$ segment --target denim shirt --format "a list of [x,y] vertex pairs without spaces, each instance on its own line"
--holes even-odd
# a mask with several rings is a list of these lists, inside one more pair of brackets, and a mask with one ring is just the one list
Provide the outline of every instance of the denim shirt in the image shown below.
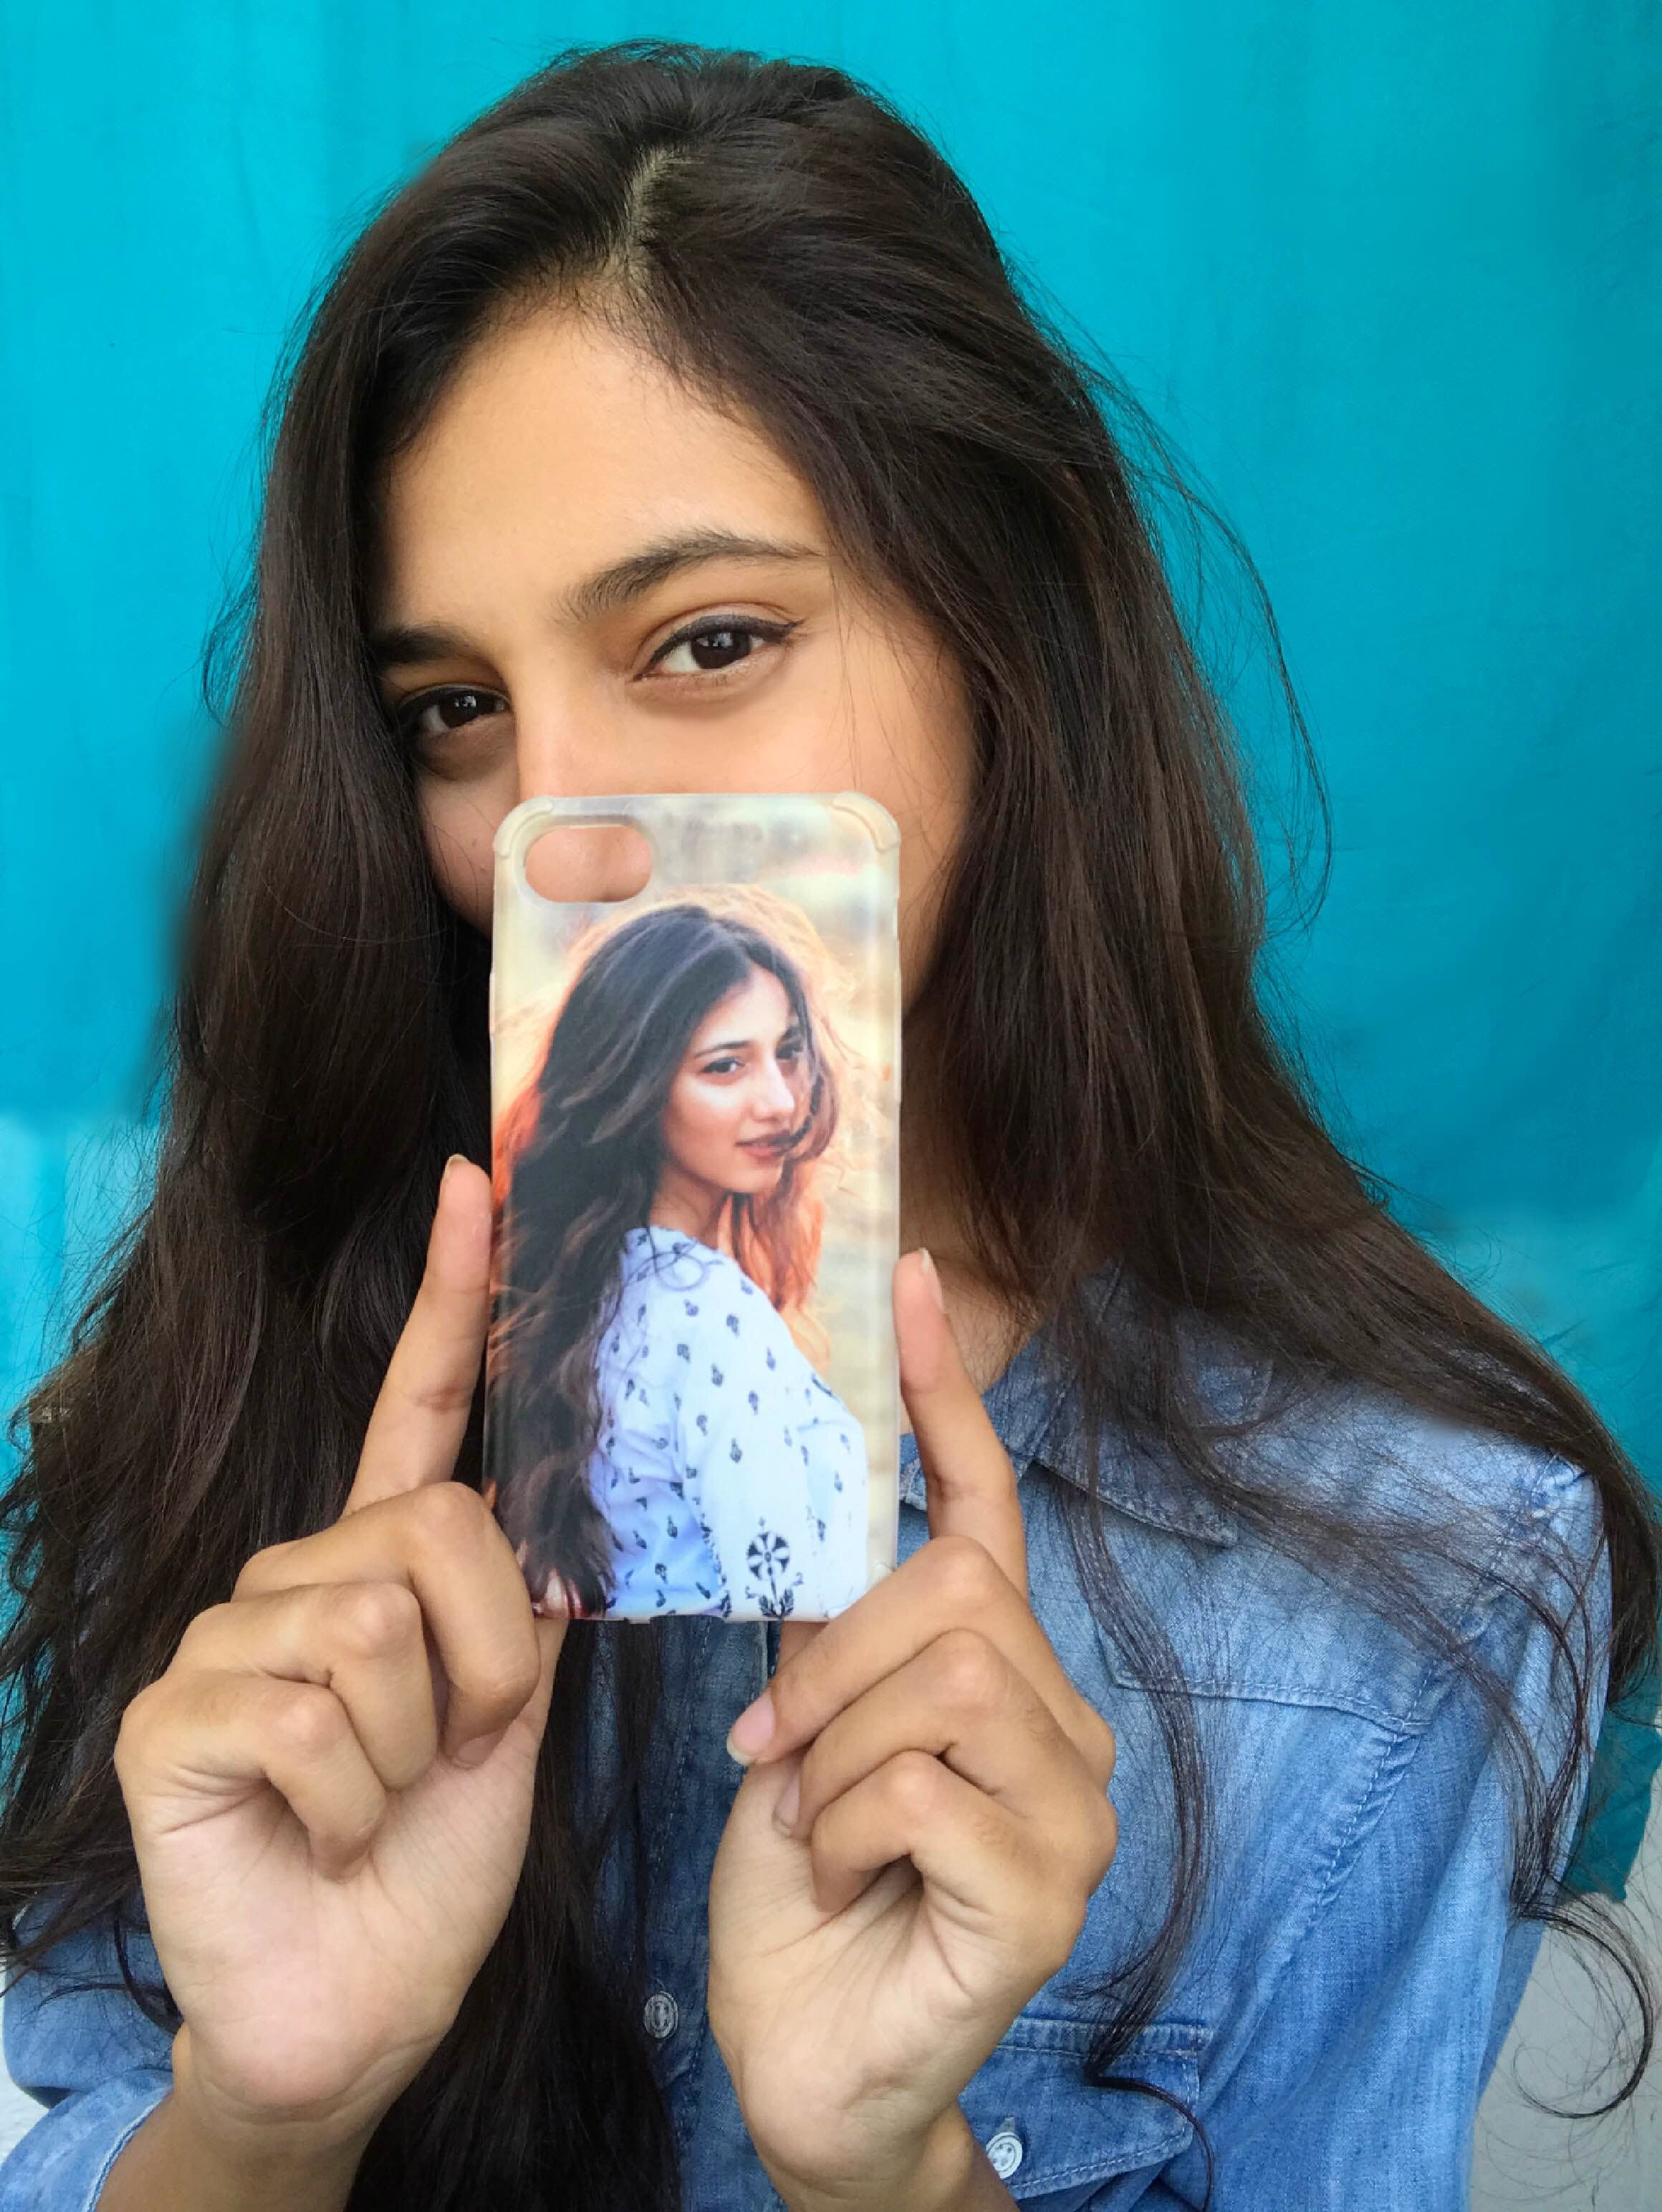
[[[1213,2212],[1454,2212],[1468,2203],[1474,2112],[1534,1960],[1539,1923],[1509,1923],[1510,1829],[1499,1763],[1478,1703],[1446,1658],[1429,1656],[1344,1592],[1343,1575],[1316,1578],[1158,1465],[1105,1437],[1099,1474],[1105,1533],[1121,1571],[1153,1606],[1183,1666],[1218,1811],[1206,1907],[1153,2019],[1111,2071],[1161,2092],[1093,2086],[1081,2067],[1098,2017],[1087,1986],[1135,1953],[1163,1915],[1175,1852],[1169,1776],[1156,1710],[1159,1656],[1133,1661],[1099,1632],[1073,1564],[1061,1508],[1089,1479],[1071,1392],[1050,1386],[1031,1343],[985,1396],[1020,1479],[1033,1608],[1069,1679],[1116,1729],[1119,1845],[1067,1966],[1026,2004],[959,2099],[968,2121],[1015,2202],[1050,2212],[1201,2205],[1214,2158]],[[1568,1542],[1584,1579],[1600,1526],[1591,1480],[1540,1452],[1411,1412],[1395,1398],[1351,1387],[1278,1419],[1244,1448],[1258,1479],[1415,1514],[1453,1504],[1488,1532],[1488,1572],[1457,1580],[1442,1610],[1520,1703],[1525,1729],[1549,1762],[1566,1741],[1567,1692],[1549,1674],[1549,1641],[1506,1583],[1529,1577],[1562,1605],[1564,1585],[1547,1580],[1538,1539],[1550,1527]],[[776,1656],[776,1623],[667,1618],[665,1763],[654,1780],[654,1899],[644,2023],[676,2130],[687,2212],[778,2212],[706,2020],[707,1893],[710,1866],[741,1774],[723,1747],[730,1721],[760,1691]],[[0,2166],[0,2212],[84,2212],[123,2144],[169,2086],[169,2041],[122,1992],[76,1989],[80,1977],[118,1978],[106,1936],[63,1942],[4,1998],[4,2051],[14,2079],[49,2109]],[[1269,1371],[1216,1352],[1198,1347],[1201,1383],[1226,1419],[1263,1404]],[[899,1559],[928,1540],[922,1478],[910,1437],[902,1448]],[[1587,1588],[1597,1719],[1608,1666],[1609,1575],[1602,1553]],[[1555,1863],[1562,1870],[1587,1780],[1586,1765]],[[140,1974],[158,1972],[143,1937],[132,1948]],[[595,1711],[611,1695],[602,1665]]]

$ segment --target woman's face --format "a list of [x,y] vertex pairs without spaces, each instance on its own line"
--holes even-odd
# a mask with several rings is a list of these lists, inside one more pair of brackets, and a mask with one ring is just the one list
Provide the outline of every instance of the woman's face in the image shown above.
[[478,347],[424,434],[390,472],[370,632],[384,698],[414,750],[429,851],[444,896],[482,932],[490,928],[492,838],[505,814],[527,795],[861,790],[883,803],[900,825],[900,957],[909,1000],[932,948],[941,890],[967,811],[974,750],[967,708],[949,656],[906,609],[875,604],[831,554],[815,499],[753,429],[679,389],[653,361],[565,307],[551,307]]
[[661,1126],[667,1175],[713,1201],[731,1192],[760,1196],[772,1190],[780,1177],[788,1140],[807,1115],[809,1078],[806,1037],[788,996],[776,976],[752,968],[746,981],[718,1003],[697,1026],[670,1088]]

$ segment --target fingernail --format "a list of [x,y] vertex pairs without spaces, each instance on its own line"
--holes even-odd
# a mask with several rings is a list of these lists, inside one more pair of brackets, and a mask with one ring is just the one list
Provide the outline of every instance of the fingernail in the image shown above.
[[488,1758],[506,1733],[504,1729],[472,1738],[458,1747],[453,1756],[454,1764],[468,1767],[477,1766]]
[[775,1822],[782,1833],[788,1836],[794,1828],[801,1805],[800,1771],[793,1774],[776,1805],[774,1814]]
[[441,1176],[441,1183],[448,1178],[453,1169],[459,1164],[466,1164],[466,1156],[459,1152],[453,1152],[447,1159]]
[[735,1719],[728,1734],[727,1747],[729,1753],[740,1765],[746,1765],[764,1748],[774,1733],[776,1717],[770,1692],[766,1690]]
[[920,1261],[937,1306],[944,1313],[946,1310],[943,1288],[933,1259],[927,1248],[920,1248]]

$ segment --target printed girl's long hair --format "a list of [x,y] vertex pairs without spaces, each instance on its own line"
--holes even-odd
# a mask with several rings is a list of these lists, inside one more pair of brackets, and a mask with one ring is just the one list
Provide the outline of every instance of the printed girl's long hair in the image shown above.
[[691,902],[653,908],[608,929],[577,967],[537,1070],[504,1115],[496,1148],[496,1266],[487,1372],[491,1408],[511,1406],[512,1432],[527,1455],[496,1465],[495,1420],[487,1431],[497,1510],[537,1591],[557,1571],[574,1616],[602,1613],[614,1591],[612,1535],[586,1478],[602,1421],[596,1382],[597,1345],[615,1315],[624,1236],[648,1220],[664,1162],[661,1127],[673,1084],[701,1022],[758,969],[778,979],[803,1035],[807,1097],[776,1187],[762,1197],[731,1193],[726,1216],[734,1256],[788,1318],[801,1309],[813,1285],[824,1219],[812,1175],[837,1129],[838,1087],[801,971],[762,929]]
[[[230,655],[229,747],[192,895],[155,1191],[27,1414],[31,1448],[0,1511],[19,1607],[0,1650],[18,1698],[0,1833],[0,1929],[26,1965],[55,1938],[101,1920],[121,1939],[137,1880],[112,1750],[122,1711],[257,1548],[318,1529],[339,1515],[387,1363],[414,1295],[446,1155],[488,1156],[487,945],[441,901],[425,850],[415,771],[377,693],[364,635],[385,478],[500,319],[538,301],[578,301],[718,403],[745,411],[809,488],[846,563],[928,624],[961,671],[977,746],[971,817],[944,884],[936,953],[907,1011],[908,1093],[937,1106],[936,1144],[979,1270],[1063,1363],[1087,1426],[1392,1621],[1490,1710],[1514,1780],[1513,1910],[1585,1934],[1630,1975],[1642,2023],[1623,2095],[1650,2052],[1651,1970],[1610,1908],[1556,1881],[1601,1685],[1573,1605],[1509,1577],[1554,1638],[1565,1755],[1543,1761],[1367,1486],[1335,1500],[1266,1480],[1249,1423],[1221,1431],[1188,1344],[1196,1323],[1231,1337],[1273,1377],[1263,1419],[1354,1387],[1574,1463],[1596,1483],[1614,1593],[1613,1702],[1641,1686],[1654,1655],[1662,1546],[1640,1475],[1586,1397],[1538,1344],[1495,1316],[1391,1216],[1385,1188],[1341,1150],[1257,994],[1267,905],[1232,731],[1160,557],[1221,539],[1126,392],[1034,307],[962,180],[889,102],[835,68],[651,40],[559,56],[468,125],[380,210],[330,281],[282,378],[255,574],[214,642],[209,690]],[[543,1752],[527,1859],[508,1921],[439,2049],[382,2121],[356,2172],[350,2211],[643,2212],[677,2202],[676,2150],[641,2017],[650,1873],[641,1825],[661,1680],[654,1627],[596,1622],[567,1637]],[[1072,1490],[1083,1595],[1114,1662],[1147,1686],[1169,1763],[1177,1824],[1166,1911],[1104,1965],[1088,2078],[1104,2085],[1171,1987],[1208,1887],[1211,1792],[1194,1702],[1166,1625],[1118,1569],[1102,1499]],[[590,1703],[606,1687],[615,1723],[593,1826],[573,1810]],[[633,1875],[631,1922],[614,1941],[599,1906],[612,1832]],[[1478,1588],[1496,1552],[1475,1514],[1436,1535]],[[18,1909],[52,1889],[55,1909],[20,1943]],[[176,2021],[167,1994],[129,1979],[158,2021]],[[480,1480],[477,1427],[457,1479]]]

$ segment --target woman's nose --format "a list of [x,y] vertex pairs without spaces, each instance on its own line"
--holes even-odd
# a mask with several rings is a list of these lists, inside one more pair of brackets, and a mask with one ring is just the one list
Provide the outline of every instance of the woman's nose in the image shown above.
[[515,724],[514,774],[519,799],[545,794],[577,799],[664,787],[648,780],[655,770],[629,743],[629,732],[606,715],[603,703],[570,675],[537,667],[524,672],[513,694]]
[[547,715],[521,731],[515,750],[515,770],[518,799],[546,795],[567,798],[594,797],[631,787],[606,771],[605,748],[591,742],[584,744],[581,727],[573,727],[570,717],[557,722]]
[[781,1118],[788,1118],[794,1114],[795,1104],[794,1095],[782,1069],[776,1060],[769,1063],[761,1075],[761,1093],[757,1102],[759,1111]]

